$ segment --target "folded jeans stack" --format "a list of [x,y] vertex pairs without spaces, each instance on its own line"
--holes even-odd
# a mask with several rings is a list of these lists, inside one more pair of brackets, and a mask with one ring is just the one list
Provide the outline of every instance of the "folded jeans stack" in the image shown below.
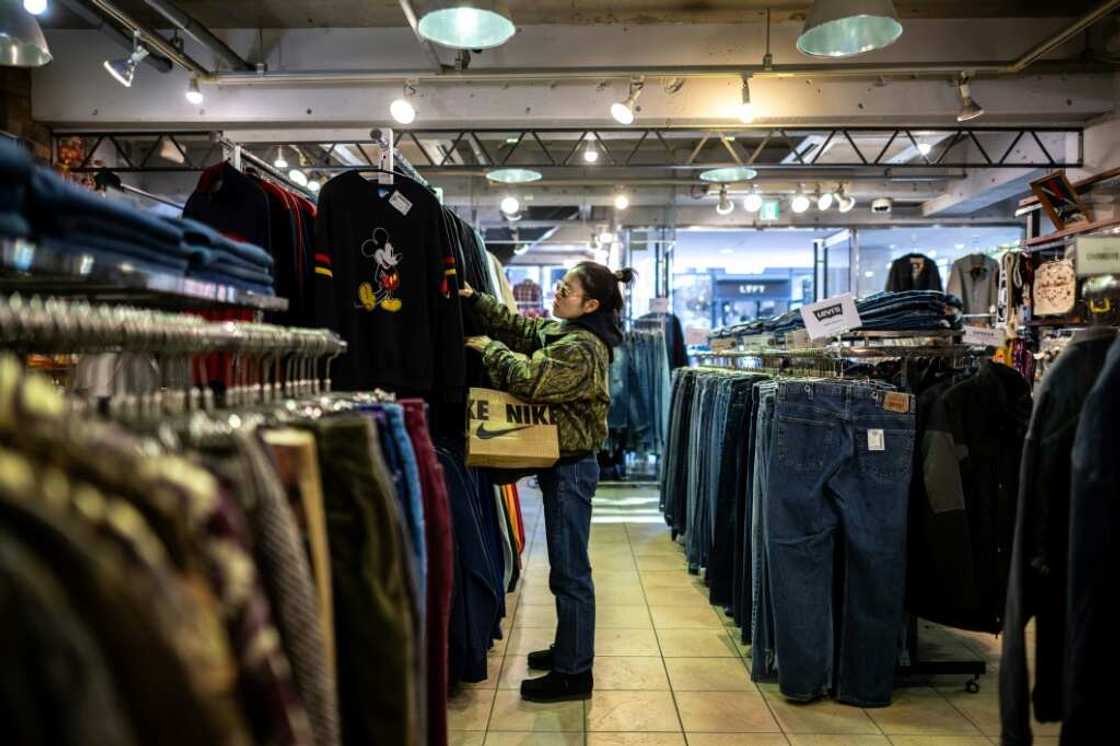
[[[946,329],[960,329],[962,303],[959,298],[942,292],[916,290],[896,292],[881,292],[859,300],[856,304],[862,324],[857,330],[870,331],[926,331]],[[805,328],[799,309],[763,323],[763,330],[774,334],[781,341],[788,333]]]
[[273,259],[264,249],[252,244],[236,241],[224,236],[212,228],[195,220],[185,218],[164,220],[182,230],[184,249],[190,254],[190,262],[186,272],[187,276],[207,281],[234,286],[240,289],[267,295],[273,295]]

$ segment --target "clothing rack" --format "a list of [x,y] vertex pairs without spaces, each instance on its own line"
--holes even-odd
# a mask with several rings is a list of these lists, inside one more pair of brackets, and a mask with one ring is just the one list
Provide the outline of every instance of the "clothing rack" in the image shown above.
[[185,205],[174,201],[170,199],[144,190],[128,184],[124,184],[116,173],[110,169],[105,168],[98,171],[93,178],[98,190],[105,191],[112,189],[123,193],[137,196],[176,208],[181,211],[185,209]]
[[[797,349],[761,349],[750,351],[733,350],[696,353],[694,357],[711,362],[705,367],[729,368],[734,370],[771,372],[779,376],[784,375],[829,376],[845,379],[844,365],[848,360],[891,359],[922,357],[952,358],[955,366],[977,355],[974,347],[954,344],[933,346],[879,346],[853,347],[837,346]],[[908,614],[909,663],[900,667],[900,673],[906,677],[901,684],[921,684],[933,676],[946,675],[963,675],[971,677],[965,685],[967,691],[974,694],[980,692],[979,678],[987,673],[986,660],[921,660],[918,649],[919,641],[917,618]],[[744,361],[758,361],[753,365],[740,365]],[[850,379],[866,378],[865,374]]]
[[232,141],[222,135],[217,141],[231,151],[229,158],[231,165],[240,171],[244,171],[244,165],[246,161],[272,179],[279,182],[286,188],[299,194],[312,201],[316,199],[315,193],[291,180],[287,175],[282,173],[273,166],[245,149],[239,144]]

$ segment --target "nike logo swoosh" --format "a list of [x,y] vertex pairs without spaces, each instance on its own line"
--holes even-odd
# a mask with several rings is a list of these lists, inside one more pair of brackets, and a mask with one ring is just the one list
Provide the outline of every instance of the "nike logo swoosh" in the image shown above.
[[533,426],[521,426],[498,431],[488,430],[485,424],[480,424],[476,432],[476,436],[482,440],[486,440],[498,438],[522,430],[528,429]]

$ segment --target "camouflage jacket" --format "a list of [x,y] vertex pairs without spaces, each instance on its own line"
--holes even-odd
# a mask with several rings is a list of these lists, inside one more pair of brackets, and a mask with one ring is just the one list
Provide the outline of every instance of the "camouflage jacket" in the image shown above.
[[591,332],[563,321],[531,319],[512,313],[491,296],[477,293],[473,305],[474,314],[482,332],[494,339],[483,351],[483,362],[494,387],[532,403],[551,404],[558,428],[559,444],[562,457],[596,452],[607,438],[607,415],[610,403],[609,378],[609,351],[607,345]]

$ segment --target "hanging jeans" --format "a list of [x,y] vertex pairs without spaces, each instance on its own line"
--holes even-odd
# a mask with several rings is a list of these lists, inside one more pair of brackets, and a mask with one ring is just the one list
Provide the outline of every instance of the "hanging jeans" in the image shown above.
[[549,587],[556,599],[557,619],[553,671],[565,674],[576,674],[591,670],[594,658],[595,598],[589,554],[589,545],[593,496],[598,484],[599,468],[595,455],[590,455],[575,463],[558,465],[537,474],[544,504],[547,544],[550,567]]
[[756,681],[772,680],[777,670],[774,636],[775,623],[767,556],[767,501],[769,468],[772,440],[774,405],[778,383],[766,382],[756,387],[758,399],[756,410],[754,465],[752,476],[752,495],[750,531],[751,564],[749,578],[751,582],[751,611],[749,628],[752,645],[752,679]]
[[[907,508],[916,422],[911,397],[861,385],[792,381],[779,384],[774,413],[772,449],[765,502],[768,558],[775,623],[774,635],[781,691],[792,700],[809,701],[829,691],[833,681],[833,561],[838,531],[842,535],[845,560],[836,693],[839,701],[868,708],[890,704],[898,653],[897,640],[903,613]],[[900,403],[904,413],[886,407]]]

